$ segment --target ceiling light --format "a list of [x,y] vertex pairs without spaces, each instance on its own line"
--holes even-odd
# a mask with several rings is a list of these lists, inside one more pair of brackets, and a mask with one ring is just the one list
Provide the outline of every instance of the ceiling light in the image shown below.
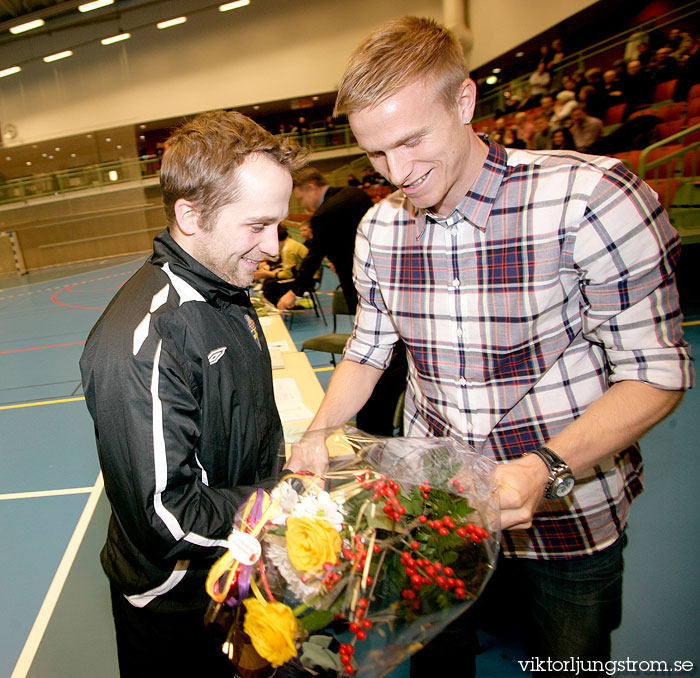
[[235,0],[235,1],[220,5],[219,7],[219,11],[223,12],[242,7],[246,6],[250,4],[250,0]]
[[492,73],[497,74],[501,72],[501,68],[500,68],[497,67],[492,69]]
[[77,154],[76,153],[71,153],[71,156],[69,156],[73,158],[77,157]]
[[5,159],[6,161],[10,161],[13,159],[9,156],[6,156]]
[[48,158],[52,160],[54,159],[54,156],[53,155],[49,155]]
[[106,137],[105,140],[107,143],[111,142],[111,138],[110,137]]
[[495,84],[496,83],[498,79],[496,75],[489,75],[485,80],[486,84],[491,85]]
[[525,52],[520,51],[515,54],[516,59],[517,58],[521,58],[525,56]]
[[157,23],[157,29],[163,29],[171,27],[185,23],[188,17],[182,16]]
[[42,19],[38,19],[12,27],[8,30],[13,34],[17,34],[32,30],[40,27],[44,25],[46,22]]
[[59,147],[55,147],[55,152],[60,152],[61,150],[61,148]]
[[95,0],[78,6],[78,10],[81,12],[88,12],[106,6],[113,4],[114,0]]
[[21,71],[21,68],[17,66],[15,66],[2,70],[0,70],[0,77],[4,77]]
[[59,52],[42,58],[47,63],[48,63],[69,57],[73,55],[73,51],[69,50]]
[[30,161],[26,161],[25,165],[28,166],[32,166],[32,162]]
[[108,177],[110,181],[117,181],[118,179],[118,172],[115,170],[110,170],[108,173]]
[[131,36],[131,34],[127,32],[128,33],[124,33],[106,38],[101,40],[101,45],[107,45],[121,41],[129,39]]

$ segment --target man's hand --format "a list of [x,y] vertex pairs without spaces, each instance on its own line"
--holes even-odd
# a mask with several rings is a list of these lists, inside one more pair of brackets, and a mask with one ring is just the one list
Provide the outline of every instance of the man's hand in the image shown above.
[[295,305],[296,301],[296,296],[292,290],[288,290],[279,300],[277,304],[277,310],[286,310],[290,309]]
[[328,451],[326,444],[326,439],[327,431],[321,430],[316,431],[307,431],[298,443],[293,443],[291,447],[291,454],[284,467],[284,468],[294,472],[303,471],[307,471],[318,474],[324,473],[329,468]]
[[495,479],[498,485],[498,493],[500,505],[501,525],[502,529],[522,529],[531,527],[533,517],[543,497],[546,484],[549,477],[548,469],[542,460],[535,454],[530,454],[498,465],[495,471]]

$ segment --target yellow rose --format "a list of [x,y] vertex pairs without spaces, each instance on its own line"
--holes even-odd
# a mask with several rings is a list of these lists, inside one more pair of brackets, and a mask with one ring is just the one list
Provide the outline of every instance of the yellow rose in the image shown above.
[[244,623],[244,631],[250,638],[254,648],[260,656],[270,662],[273,667],[279,667],[297,654],[295,643],[298,627],[296,618],[292,610],[287,606],[279,602],[262,603],[255,598],[249,598],[244,601],[246,612]]
[[341,548],[342,542],[338,532],[331,523],[324,519],[305,517],[289,517],[286,524],[287,528],[286,534],[287,548],[290,561],[295,568],[304,572],[311,572],[320,570],[325,562],[329,562],[333,564],[337,563],[337,555]]

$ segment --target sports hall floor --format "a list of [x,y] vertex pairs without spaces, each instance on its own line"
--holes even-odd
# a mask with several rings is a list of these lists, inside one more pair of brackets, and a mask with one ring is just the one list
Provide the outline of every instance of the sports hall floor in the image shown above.
[[[107,586],[98,561],[109,513],[99,473],[91,421],[84,405],[79,378],[78,361],[86,335],[113,294],[144,259],[134,256],[0,280],[0,603],[0,678],[114,678],[118,675]],[[647,490],[635,503],[629,530],[630,541],[627,549],[623,625],[614,635],[614,659],[657,660],[693,662],[695,675],[700,664],[700,585],[698,576],[700,521],[700,434],[700,391],[696,389],[688,394],[678,410],[643,439]],[[516,660],[523,659],[512,640],[484,635],[478,675],[505,678],[524,675]],[[328,331],[311,311],[296,316],[290,331],[297,346],[307,337]],[[696,312],[686,316],[686,337],[700,356],[700,315]],[[326,354],[308,355],[324,387],[332,370]],[[330,308],[330,292],[337,284],[330,272],[325,272],[323,305]],[[392,673],[393,678],[408,676],[404,666]]]

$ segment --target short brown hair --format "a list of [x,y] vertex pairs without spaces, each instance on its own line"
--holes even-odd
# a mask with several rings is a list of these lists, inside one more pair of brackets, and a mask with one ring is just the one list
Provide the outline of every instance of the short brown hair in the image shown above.
[[199,214],[201,227],[206,230],[210,228],[219,210],[237,199],[236,172],[249,154],[263,153],[293,173],[305,164],[308,152],[289,139],[274,136],[249,118],[237,112],[219,110],[202,114],[178,127],[167,140],[160,173],[160,181],[168,227],[175,223],[175,202],[181,198],[191,201]]
[[295,188],[304,186],[310,184],[312,184],[318,187],[323,187],[329,185],[323,174],[317,169],[313,167],[305,167],[293,174],[293,183]]
[[469,77],[461,44],[450,31],[431,19],[408,16],[385,23],[362,42],[352,54],[339,88],[334,111],[334,116],[347,115],[380,103],[404,87],[423,77],[430,76],[430,80],[436,83],[439,95],[448,108],[455,106],[457,93],[462,82]]

